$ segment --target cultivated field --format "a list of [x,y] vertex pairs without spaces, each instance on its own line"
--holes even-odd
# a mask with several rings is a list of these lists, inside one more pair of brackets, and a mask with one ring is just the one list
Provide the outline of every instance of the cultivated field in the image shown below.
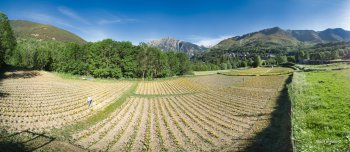
[[[15,131],[27,130],[39,132],[61,127],[67,124],[70,124],[82,119],[86,118],[94,113],[93,110],[99,110],[114,101],[126,90],[131,86],[131,82],[122,81],[106,83],[101,83],[73,80],[65,80],[55,76],[47,72],[42,72],[35,71],[31,72],[23,72],[5,73],[5,78],[0,83],[1,98],[0,99],[0,127],[12,132]],[[94,108],[88,109],[86,99],[90,95],[94,100]]]
[[[141,81],[133,86],[134,82],[122,81],[94,82],[83,80],[69,80],[60,78],[50,73],[37,71],[35,76],[26,78],[17,78],[9,76],[2,80],[0,87],[3,96],[0,100],[2,120],[1,127],[8,132],[18,132],[28,129],[32,132],[42,132],[83,150],[102,151],[237,151],[256,146],[258,132],[264,132],[265,128],[270,127],[282,90],[288,77],[287,75],[275,76],[255,76],[251,77],[214,75],[190,77],[184,77],[166,80],[148,81]],[[86,96],[92,96],[96,101],[91,110],[86,105]],[[278,149],[288,150],[288,133],[285,138],[275,138],[285,145]],[[125,99],[120,106],[110,108],[118,98]],[[51,147],[45,147],[41,150],[50,150]],[[264,141],[270,137],[259,137]],[[31,136],[25,136],[26,139],[35,138]],[[264,150],[272,150],[268,148]]]
[[143,94],[150,95],[148,94],[155,95],[176,94],[181,94],[197,92],[206,89],[201,85],[193,82],[185,78],[177,78],[179,79],[169,80],[149,81],[144,81],[140,82],[136,90],[136,94]]
[[[87,129],[73,135],[74,143],[90,150],[115,151],[160,151],[164,150],[175,151],[181,150],[186,151],[202,151],[232,149],[232,144],[236,144],[235,148],[239,148],[244,143],[242,139],[251,138],[250,131],[254,126],[257,121],[263,118],[267,118],[271,110],[267,105],[275,100],[283,86],[287,76],[262,77],[248,78],[244,82],[241,77],[233,77],[213,75],[214,76],[182,78],[170,80],[147,82],[140,82],[136,90],[136,94],[132,96],[117,110],[106,119]],[[218,78],[222,78],[223,82],[215,85],[222,84],[221,89],[210,89]],[[208,79],[205,81],[198,82],[202,79]],[[231,85],[224,82],[231,82]],[[236,140],[241,142],[232,142]]]
[[221,74],[235,76],[260,76],[258,75],[267,76],[276,75],[289,74],[293,72],[294,70],[290,68],[279,67],[267,68],[257,67],[259,68],[252,68],[240,70],[233,70],[226,72],[220,72]]
[[212,89],[217,89],[224,88],[232,86],[237,85],[253,77],[248,76],[234,77],[227,76],[223,75],[219,75],[215,74],[217,75],[198,76],[192,77],[187,77],[192,81],[201,84],[206,87],[210,87]]

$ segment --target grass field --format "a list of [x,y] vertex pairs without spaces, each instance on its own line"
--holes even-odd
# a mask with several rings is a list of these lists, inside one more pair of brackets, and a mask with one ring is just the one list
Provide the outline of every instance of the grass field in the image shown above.
[[297,67],[305,71],[326,71],[337,70],[346,69],[350,69],[350,64],[348,63],[336,63],[332,64],[328,64],[314,65],[297,65]]
[[291,96],[293,106],[293,116],[292,118],[295,144],[297,151],[350,151],[350,80],[350,70],[336,70],[338,71],[294,73],[293,83],[289,87],[289,93]]
[[234,76],[259,76],[259,75],[263,76],[276,75],[289,74],[293,72],[294,70],[290,68],[277,67],[271,68],[267,68],[259,67],[257,68],[252,68],[240,70],[232,70],[223,72],[219,72],[220,74]]
[[[288,110],[290,103],[285,96],[285,85],[290,76],[285,75],[260,77],[214,75],[187,77],[150,81],[100,80],[81,80],[74,77],[40,71],[19,71],[5,73],[1,80],[0,87],[1,94],[0,103],[1,130],[0,147],[1,151],[140,151],[257,151],[290,151],[289,119]],[[92,96],[94,101],[92,108],[88,108],[86,102],[86,96]],[[276,143],[272,145],[267,143]]]

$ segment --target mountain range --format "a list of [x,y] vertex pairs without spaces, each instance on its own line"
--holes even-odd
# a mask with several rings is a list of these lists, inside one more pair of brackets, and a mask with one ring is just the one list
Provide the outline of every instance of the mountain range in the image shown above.
[[[322,31],[308,30],[285,30],[278,27],[273,27],[250,33],[225,39],[221,41],[211,48],[218,49],[228,50],[232,48],[243,47],[256,47],[285,46],[308,45],[312,45],[320,43],[350,41],[350,31],[347,31],[341,28],[327,29]],[[80,44],[86,43],[86,41],[78,36],[68,31],[55,27],[55,26],[22,20],[11,20],[10,23],[13,30],[17,38],[34,38],[40,40],[53,40],[65,42],[74,42]],[[192,57],[197,52],[207,51],[209,48],[173,38],[168,37],[157,40],[153,40],[147,43],[150,46],[158,48],[164,51],[176,51],[183,52]]]
[[150,46],[158,48],[164,51],[176,51],[183,52],[189,55],[189,56],[193,56],[195,53],[196,52],[202,52],[207,50],[209,48],[207,48],[203,46],[199,46],[195,44],[189,42],[178,40],[174,38],[161,38],[163,39],[155,40],[151,41],[147,43]]
[[312,44],[332,42],[336,42],[349,41],[350,39],[350,32],[340,28],[331,29],[327,29],[323,31],[305,30],[284,30],[278,27],[274,27],[247,34],[241,36],[237,36],[223,40],[213,47],[215,48],[228,49],[236,47],[264,46],[294,46],[300,44]]

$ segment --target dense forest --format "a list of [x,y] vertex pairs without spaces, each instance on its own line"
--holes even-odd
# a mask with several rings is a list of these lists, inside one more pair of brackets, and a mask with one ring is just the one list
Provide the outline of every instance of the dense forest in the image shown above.
[[9,65],[13,65],[33,69],[53,71],[63,72],[80,75],[91,75],[95,77],[108,78],[156,78],[187,74],[190,70],[190,64],[187,56],[183,53],[163,52],[155,48],[149,47],[143,43],[135,47],[131,42],[120,42],[109,39],[97,42],[81,45],[74,43],[65,43],[54,41],[40,41],[33,39],[19,39],[17,42],[17,47],[12,52],[10,56],[6,61]]

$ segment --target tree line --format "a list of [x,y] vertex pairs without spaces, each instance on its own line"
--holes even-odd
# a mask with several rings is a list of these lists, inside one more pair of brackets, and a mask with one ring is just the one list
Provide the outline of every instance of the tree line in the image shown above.
[[322,61],[340,59],[350,59],[350,42],[339,42],[335,43],[322,43],[314,45],[300,45],[292,47],[290,46],[259,45],[244,47],[237,47],[225,49],[219,48],[213,48],[209,51],[200,53],[196,53],[191,59],[192,63],[192,69],[196,71],[219,70],[232,69],[244,67],[271,66],[284,64],[289,63],[307,63],[308,60],[317,61]]
[[338,43],[334,43],[318,44],[316,45],[308,48],[304,48],[298,52],[297,51],[296,57],[297,61],[304,60],[311,60],[322,61],[326,60],[345,59],[350,59],[350,42],[336,42]]
[[5,64],[5,60],[9,58],[13,50],[15,49],[16,45],[16,40],[15,38],[9,22],[8,18],[5,14],[0,12],[0,68],[4,66]]
[[167,52],[163,52],[158,49],[150,47],[143,43],[137,46],[134,45],[130,42],[120,42],[107,39],[97,42],[92,42],[82,45],[74,43],[65,43],[54,41],[39,41],[35,39],[18,39],[16,48],[11,52],[11,57],[6,60],[8,64],[32,69],[62,72],[79,75],[90,75],[101,78],[159,78],[187,74],[190,70],[190,64],[187,55],[183,53]]
[[233,69],[240,68],[251,67],[266,66],[270,66],[282,64],[289,62],[295,62],[295,56],[287,53],[291,51],[289,46],[284,48],[280,46],[274,46],[266,47],[260,46],[258,47],[240,47],[227,49],[215,48],[210,49],[210,51],[200,53],[196,53],[191,59],[192,63],[192,70],[196,71],[219,70]]

